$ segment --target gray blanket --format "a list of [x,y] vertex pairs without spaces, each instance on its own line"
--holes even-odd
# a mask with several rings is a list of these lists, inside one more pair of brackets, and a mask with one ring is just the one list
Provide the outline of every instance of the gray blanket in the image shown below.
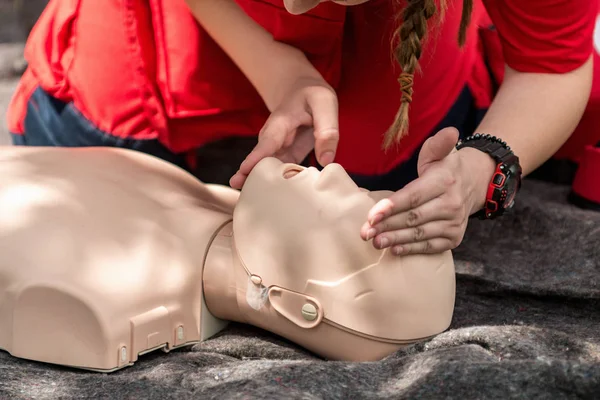
[[232,325],[217,337],[187,350],[145,355],[132,367],[110,375],[84,372],[15,359],[0,352],[0,398],[44,399],[55,398],[185,399],[190,398],[217,399],[283,398],[321,399],[444,398],[546,398],[551,399],[600,397],[600,213],[582,211],[565,203],[568,188],[535,181],[525,181],[515,213],[493,222],[471,221],[464,243],[455,252],[457,268],[457,302],[451,329],[429,341],[408,347],[379,362],[357,363],[324,361],[289,342],[263,331],[243,325]]

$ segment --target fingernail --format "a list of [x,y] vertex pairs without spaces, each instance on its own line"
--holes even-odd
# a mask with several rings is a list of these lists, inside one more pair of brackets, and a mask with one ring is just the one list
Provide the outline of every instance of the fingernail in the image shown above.
[[380,248],[384,248],[388,247],[389,243],[389,239],[385,237],[384,237],[379,240]]
[[334,159],[334,152],[332,151],[327,151],[323,153],[322,152],[320,159],[320,163],[322,166],[326,166],[328,164],[332,163]]
[[378,223],[382,220],[383,220],[383,214],[379,213],[378,213],[369,221],[370,225],[374,225]]
[[398,255],[399,255],[403,252],[403,248],[400,246],[395,246],[392,250],[393,254]]
[[367,232],[367,237],[366,239],[367,241],[371,239],[376,236],[376,229],[372,228],[370,228]]

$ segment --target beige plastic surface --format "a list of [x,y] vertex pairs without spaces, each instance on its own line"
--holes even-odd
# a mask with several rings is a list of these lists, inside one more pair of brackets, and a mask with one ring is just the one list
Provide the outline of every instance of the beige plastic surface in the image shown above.
[[[246,182],[235,210],[232,226],[224,227],[210,250],[205,267],[204,284],[208,308],[216,315],[223,318],[250,323],[284,336],[320,354],[332,359],[361,360],[379,359],[405,344],[435,335],[447,329],[452,319],[455,296],[454,262],[450,251],[434,255],[393,256],[388,250],[378,250],[360,238],[359,233],[369,210],[378,199],[388,196],[391,192],[369,192],[359,189],[338,164],[329,165],[320,172],[312,167],[307,169],[271,158],[260,161]],[[314,319],[307,320],[302,311],[306,304],[317,312]]]
[[202,287],[202,267],[207,247],[216,230],[231,219],[232,208],[237,200],[238,192],[200,183],[184,172],[164,162],[132,151],[100,148],[76,149],[6,147],[0,149],[0,275],[0,347],[15,356],[33,360],[103,371],[115,370],[134,363],[140,354],[159,348],[167,350],[206,339],[223,328],[225,322],[212,317],[203,304]]
[[17,357],[99,371],[112,371],[134,363],[140,354],[160,348],[168,349],[204,340],[224,327],[226,319],[249,323],[283,336],[329,359],[377,360],[406,344],[440,333],[449,326],[454,306],[454,265],[450,251],[439,255],[396,257],[360,240],[359,231],[371,205],[390,192],[369,192],[359,189],[338,164],[329,166],[322,172],[284,164],[273,158],[262,160],[251,174],[241,194],[229,188],[205,184],[166,162],[133,151],[103,148],[72,149],[7,147],[0,150],[0,249],[0,347]]

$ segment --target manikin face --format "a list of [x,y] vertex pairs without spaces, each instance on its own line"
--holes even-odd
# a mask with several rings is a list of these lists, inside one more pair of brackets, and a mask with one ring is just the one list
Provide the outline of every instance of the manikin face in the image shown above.
[[[252,273],[260,274],[264,269],[270,272],[282,268],[270,268],[284,264],[287,268],[286,279],[301,280],[306,277],[306,269],[315,269],[310,275],[323,280],[334,281],[368,265],[375,263],[380,259],[382,252],[360,238],[360,228],[365,221],[369,210],[377,201],[392,192],[369,192],[359,189],[339,164],[330,164],[321,171],[314,168],[304,168],[294,164],[285,164],[274,158],[268,158],[261,161],[253,170],[245,184],[234,214],[234,229],[237,247],[244,262]],[[299,277],[289,271],[305,271]]]
[[340,5],[348,6],[352,6],[364,3],[370,0],[284,0],[284,4],[287,10],[292,14],[301,14],[306,12],[316,7],[318,4],[326,2],[333,2]]
[[[360,190],[339,164],[330,164],[321,171],[292,164],[284,164],[273,158],[266,158],[257,164],[247,179],[234,212],[233,235],[239,259],[250,274],[258,275],[265,287],[277,286],[291,292],[312,296],[320,302],[327,320],[355,331],[374,336],[399,340],[427,336],[433,323],[437,332],[447,327],[453,309],[454,275],[451,252],[434,255],[415,255],[396,257],[387,250],[378,250],[360,238],[360,229],[366,220],[369,209],[384,196],[388,196],[393,192],[371,192]],[[285,307],[274,294],[271,303],[276,299],[278,306]]]

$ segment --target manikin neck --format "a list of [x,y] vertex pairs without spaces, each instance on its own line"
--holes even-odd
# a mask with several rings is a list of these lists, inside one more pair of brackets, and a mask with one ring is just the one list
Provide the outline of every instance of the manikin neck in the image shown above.
[[[284,337],[315,353],[331,359],[368,361],[380,359],[405,345],[406,341],[391,342],[373,337],[368,337],[359,333],[331,323],[321,323],[316,320],[305,320],[300,312],[306,302],[303,295],[280,288],[272,298],[258,277],[249,275],[238,256],[233,235],[232,224],[230,221],[218,230],[208,249],[204,265],[203,276],[204,297],[207,308],[212,315],[220,319],[250,324]],[[311,329],[305,325],[314,323]]]
[[247,323],[238,304],[238,281],[241,274],[246,275],[245,280],[249,279],[236,251],[233,236],[233,223],[229,221],[218,229],[208,247],[205,259],[203,273],[203,293],[206,304],[211,314],[220,319]]

